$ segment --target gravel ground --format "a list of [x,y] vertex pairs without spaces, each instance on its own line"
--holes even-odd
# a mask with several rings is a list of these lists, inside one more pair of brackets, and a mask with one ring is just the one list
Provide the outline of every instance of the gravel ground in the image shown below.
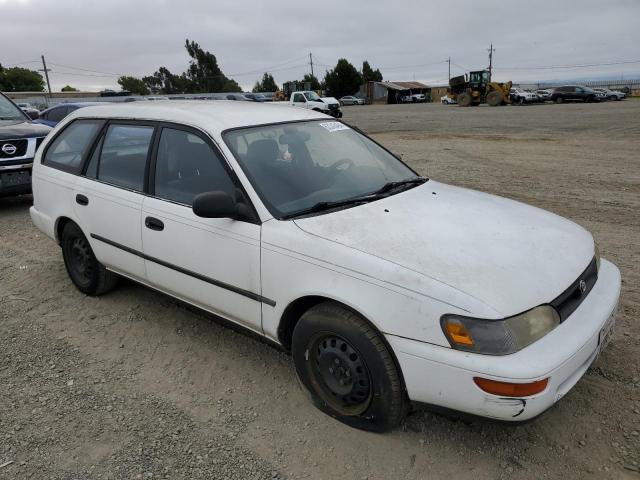
[[370,132],[422,173],[439,180],[518,199],[566,216],[592,230],[604,255],[622,268],[623,293],[614,341],[571,392],[543,416],[525,425],[511,426],[482,421],[464,421],[418,409],[399,430],[381,436],[347,428],[315,410],[297,384],[288,356],[254,338],[237,332],[162,295],[126,281],[104,298],[86,297],[73,288],[66,275],[58,246],[35,230],[27,215],[31,197],[0,199],[0,479],[170,478],[181,479],[343,478],[350,479],[497,478],[640,479],[640,329],[637,320],[640,309],[640,102],[631,100],[618,103],[463,109],[439,104],[345,107],[345,119]]

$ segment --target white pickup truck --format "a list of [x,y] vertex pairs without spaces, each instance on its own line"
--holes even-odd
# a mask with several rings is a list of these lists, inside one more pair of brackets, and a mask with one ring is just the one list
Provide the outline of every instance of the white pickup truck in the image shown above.
[[340,109],[340,105],[338,100],[332,97],[321,97],[313,91],[299,91],[291,93],[290,104],[293,106],[315,110],[332,116],[336,118],[342,118],[342,112]]

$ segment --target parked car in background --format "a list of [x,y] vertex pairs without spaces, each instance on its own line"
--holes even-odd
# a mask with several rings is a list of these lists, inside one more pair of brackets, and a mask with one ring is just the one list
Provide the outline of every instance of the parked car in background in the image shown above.
[[608,100],[614,100],[618,101],[623,99],[626,98],[626,94],[622,92],[618,91],[614,91],[606,88],[593,88],[593,90],[597,92],[602,95],[602,96]]
[[539,96],[540,101],[543,101],[542,102],[551,100],[551,96],[553,92],[553,89],[539,89],[534,92]]
[[550,100],[558,103],[562,103],[566,101],[574,101],[591,102],[598,101],[599,98],[594,90],[583,86],[569,85],[556,88],[551,95]]
[[40,123],[48,126],[53,127],[70,113],[80,108],[88,107],[89,106],[104,105],[106,102],[77,102],[73,103],[60,103],[41,112],[39,118],[34,123]]
[[261,94],[265,97],[265,101],[268,102],[270,102],[274,100],[274,98],[275,92],[261,92]]
[[413,101],[411,94],[404,94],[399,96],[399,103],[412,103]]
[[267,98],[261,93],[255,93],[249,92],[251,93],[244,93],[243,95],[247,98],[253,101],[258,102],[266,102]]
[[151,101],[170,100],[170,98],[166,96],[148,96],[144,98],[146,99],[145,100]]
[[339,99],[340,104],[343,105],[364,105],[365,103],[364,99],[359,98],[354,96],[343,96],[343,97]]
[[539,101],[539,96],[535,93],[516,87],[510,88],[510,94],[511,102],[516,104],[535,103]]
[[239,101],[255,101],[251,98],[249,98],[246,94],[242,93],[229,93],[224,95],[224,99],[228,100]]
[[442,104],[457,104],[456,100],[451,97],[447,94],[443,96],[442,96],[440,100]]
[[[591,234],[582,227],[555,214],[502,197],[445,184],[422,177],[367,135],[317,111],[274,105],[268,108],[251,103],[174,101],[80,109],[67,117],[37,152],[34,166],[32,222],[60,245],[65,266],[72,283],[85,295],[101,295],[115,287],[119,273],[260,334],[291,352],[296,375],[319,409],[349,426],[381,432],[399,426],[411,400],[510,422],[531,420],[563,397],[580,379],[611,339],[621,287],[620,270],[601,256]],[[253,369],[238,377],[261,374]]]
[[330,115],[336,118],[341,118],[343,114],[340,108],[340,104],[338,100],[332,97],[320,97],[315,91],[299,91],[292,93],[289,103],[292,106],[304,108],[320,112]]
[[0,92],[0,196],[18,195],[31,192],[31,173],[34,157],[37,149],[51,129],[47,126],[34,124],[25,112]]
[[20,102],[15,104],[24,112],[28,115],[30,119],[34,120],[38,118],[39,118],[40,113],[38,109],[29,103],[24,102]]
[[426,95],[422,93],[411,94],[412,102],[415,103],[422,103],[426,102]]

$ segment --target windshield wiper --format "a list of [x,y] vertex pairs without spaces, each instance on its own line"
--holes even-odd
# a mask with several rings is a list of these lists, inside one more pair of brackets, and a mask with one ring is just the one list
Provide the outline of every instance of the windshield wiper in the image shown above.
[[396,189],[396,188],[401,187],[422,184],[426,182],[429,178],[421,177],[414,177],[399,181],[388,182],[379,189],[370,195],[378,195],[386,193]]
[[289,219],[313,213],[329,210],[336,208],[345,207],[365,203],[382,198],[382,196],[376,194],[374,195],[365,195],[337,201],[325,201],[319,202],[308,208],[297,211],[283,216],[282,219]]
[[319,202],[308,208],[282,216],[283,219],[289,219],[314,213],[330,210],[335,208],[346,207],[373,201],[386,197],[387,193],[399,187],[413,185],[421,184],[429,180],[424,177],[414,177],[412,178],[394,182],[389,182],[376,191],[365,195],[359,196],[337,201],[325,201]]

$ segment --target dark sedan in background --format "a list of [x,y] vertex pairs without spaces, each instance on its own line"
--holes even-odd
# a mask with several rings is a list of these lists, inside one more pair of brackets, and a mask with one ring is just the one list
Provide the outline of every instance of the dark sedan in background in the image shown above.
[[587,87],[574,85],[569,85],[556,88],[550,96],[550,100],[558,103],[562,103],[565,101],[578,101],[587,102],[600,101],[597,92]]
[[74,103],[61,103],[40,112],[39,118],[34,123],[40,123],[52,127],[56,126],[58,122],[59,122],[69,114],[77,109],[89,106],[102,105],[106,102],[76,102]]

